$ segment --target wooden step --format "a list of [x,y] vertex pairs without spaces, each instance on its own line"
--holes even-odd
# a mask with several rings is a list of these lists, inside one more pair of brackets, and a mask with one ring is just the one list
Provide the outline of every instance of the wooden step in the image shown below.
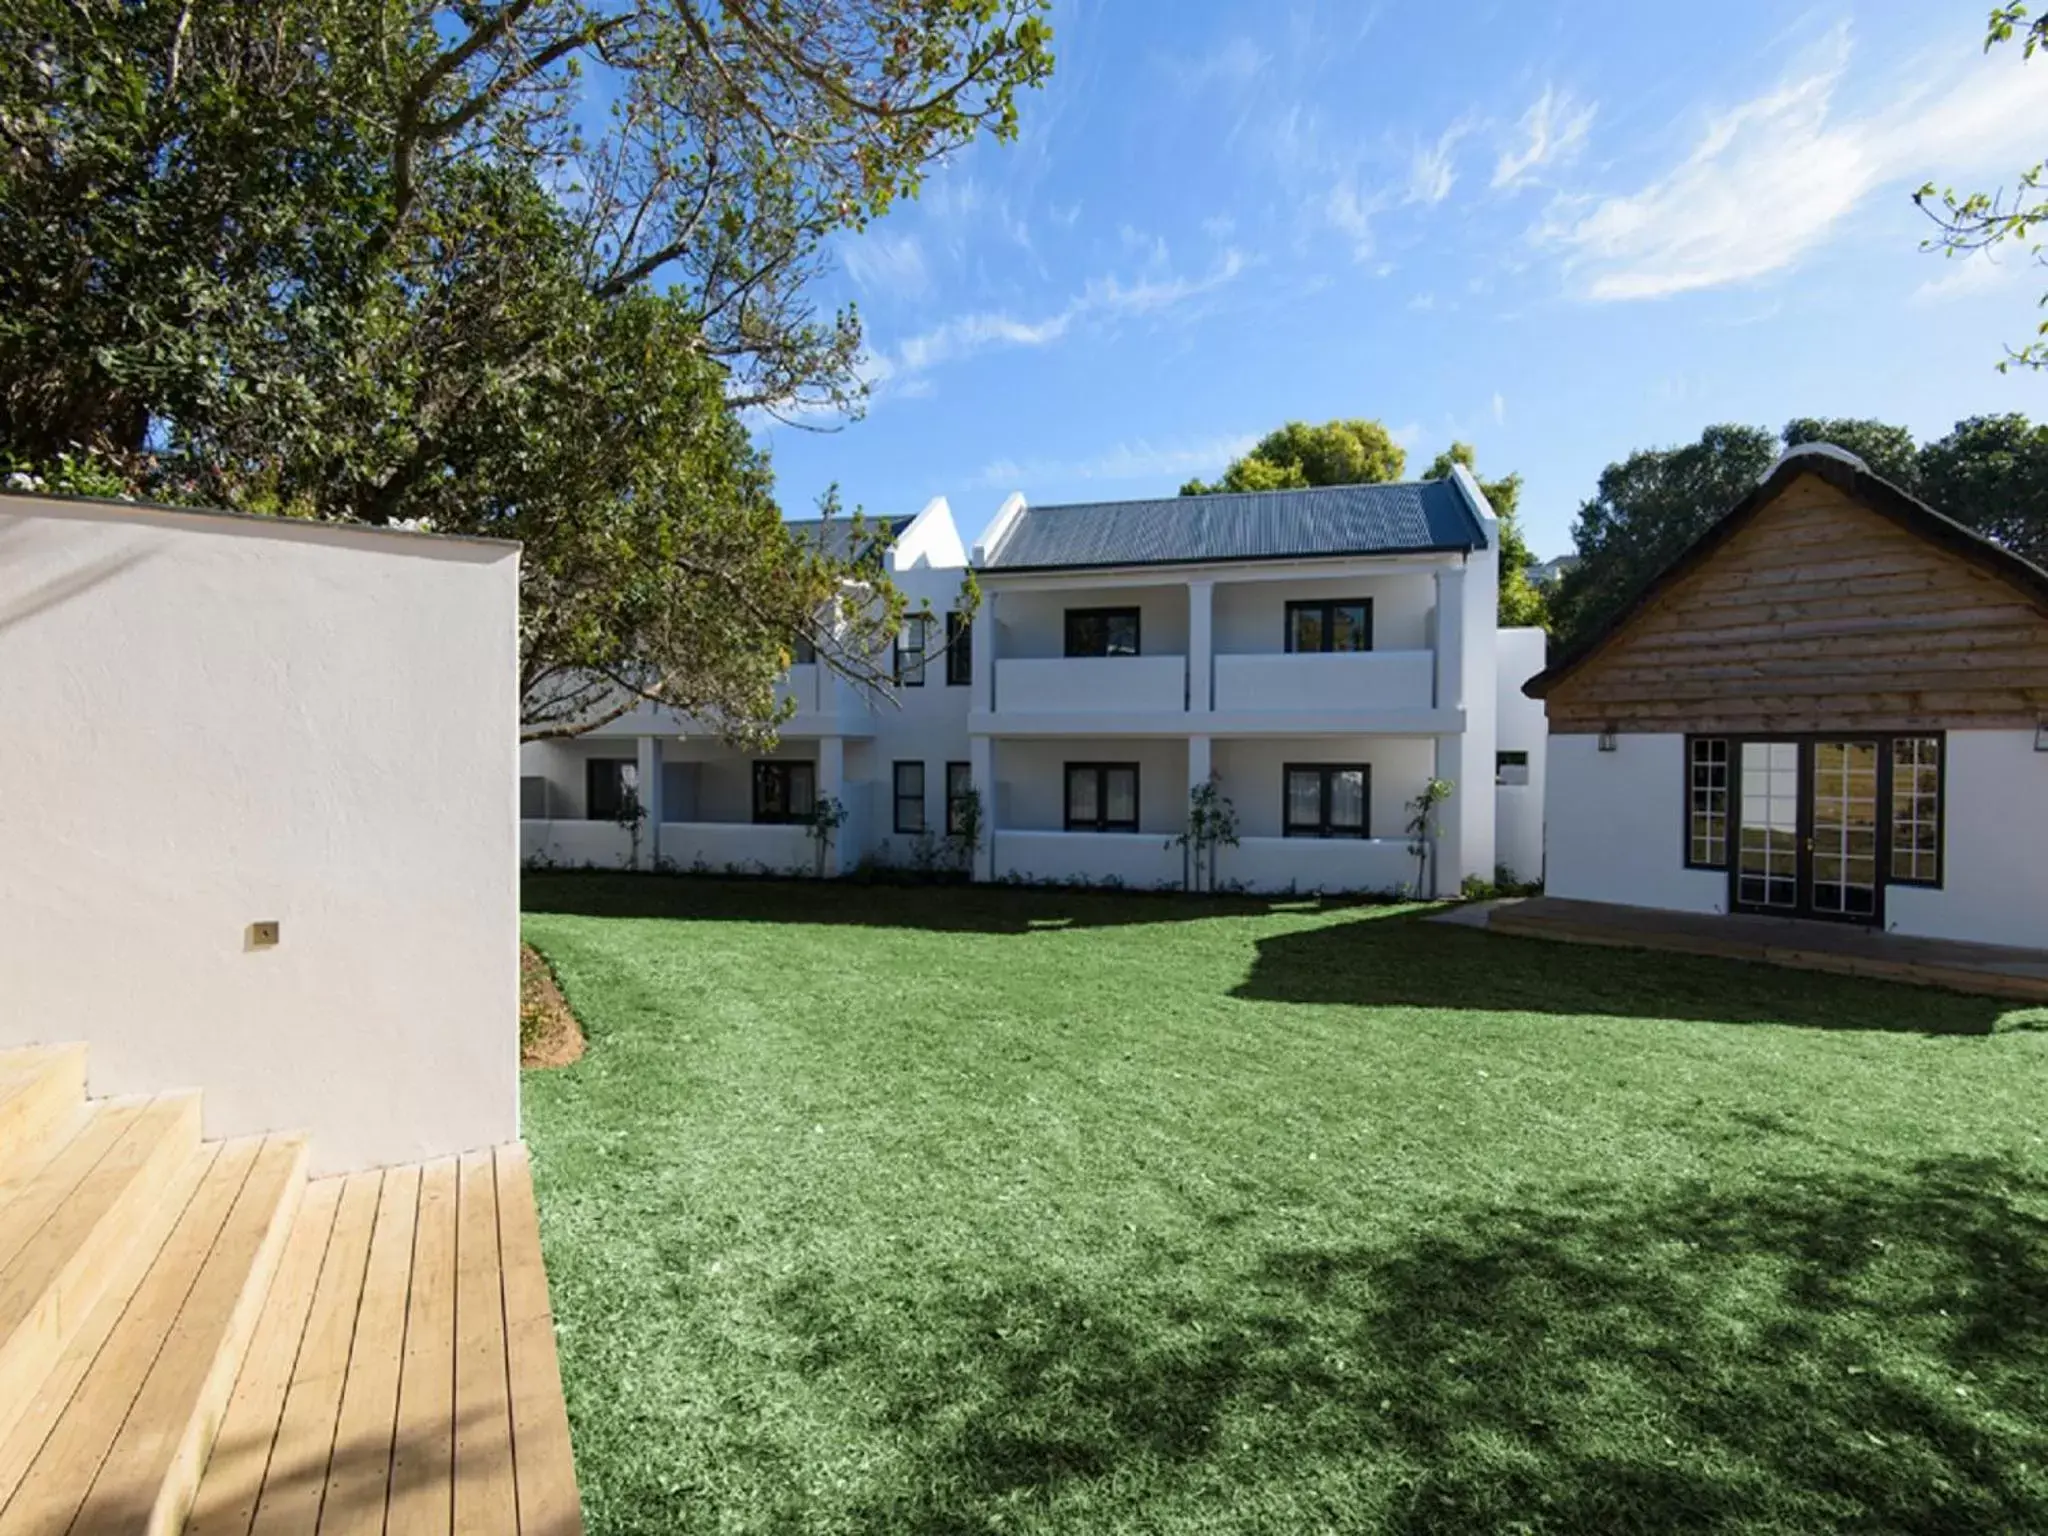
[[90,1312],[103,1297],[124,1253],[199,1143],[200,1115],[197,1095],[169,1095],[157,1099],[103,1102],[81,1121],[76,1131],[0,1208],[0,1439],[13,1426]]
[[46,1143],[82,1109],[86,1077],[86,1053],[83,1045],[55,1045],[0,1051],[0,1178],[10,1169],[41,1162],[47,1155]]
[[[80,1331],[80,1344],[103,1327],[102,1339],[60,1409],[33,1413],[16,1438],[36,1441],[12,1452],[0,1446],[0,1472],[13,1460],[26,1463],[0,1508],[0,1536],[172,1536],[180,1530],[281,1255],[304,1182],[306,1147],[301,1137],[269,1137],[207,1145],[186,1161],[190,1190],[166,1238],[115,1318],[99,1310]],[[62,1379],[76,1363],[67,1352],[54,1375]]]

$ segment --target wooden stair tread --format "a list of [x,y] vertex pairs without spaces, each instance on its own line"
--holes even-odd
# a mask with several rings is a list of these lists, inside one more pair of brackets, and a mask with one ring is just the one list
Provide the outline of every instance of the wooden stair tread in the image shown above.
[[86,1053],[82,1045],[51,1045],[0,1052],[0,1170],[9,1165],[35,1162],[41,1149],[82,1104],[85,1089]]

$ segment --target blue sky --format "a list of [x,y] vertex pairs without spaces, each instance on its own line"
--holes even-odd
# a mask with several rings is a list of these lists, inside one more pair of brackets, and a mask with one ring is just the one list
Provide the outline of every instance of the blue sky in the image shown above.
[[1748,0],[1709,5],[1133,4],[1086,0],[1057,8],[1055,80],[1023,101],[1020,139],[975,145],[932,174],[921,198],[842,242],[823,303],[857,302],[868,330],[868,413],[836,430],[764,429],[787,515],[805,516],[827,484],[871,513],[909,512],[942,493],[971,534],[1012,489],[1038,503],[1169,494],[1286,419],[1377,416],[1407,445],[1413,473],[1455,437],[1474,442],[1483,474],[1522,473],[1524,528],[1540,556],[1568,550],[1570,521],[1604,465],[1635,448],[1682,442],[1721,419],[1776,427],[1795,415],[1876,415],[1933,437],[1964,415],[2013,409],[2048,417],[2048,378],[1994,371],[2002,344],[2030,331],[2048,276],[2019,255],[1957,263],[1918,250],[1929,228],[1908,197],[1925,180],[1992,187],[2048,150],[2048,62],[1981,52],[1985,0],[1796,9]]

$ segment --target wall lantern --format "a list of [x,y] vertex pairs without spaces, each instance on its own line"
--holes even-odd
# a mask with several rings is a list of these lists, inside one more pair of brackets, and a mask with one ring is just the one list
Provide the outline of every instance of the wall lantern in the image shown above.
[[[1616,734],[1612,729],[1601,732],[1598,739],[1598,751],[1605,753],[1615,752],[1618,748],[1618,739]],[[2044,726],[2044,730],[2048,730],[2048,726]]]
[[2048,753],[2048,720],[2044,720],[2038,723],[2034,743],[2034,748],[2036,752]]

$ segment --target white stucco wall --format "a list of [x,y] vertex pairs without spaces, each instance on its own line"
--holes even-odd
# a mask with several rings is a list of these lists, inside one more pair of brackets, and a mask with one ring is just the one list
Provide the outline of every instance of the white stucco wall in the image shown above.
[[1137,608],[1140,613],[1140,653],[1147,656],[1186,656],[1188,649],[1188,595],[1185,585],[1079,586],[1039,589],[990,582],[990,590],[1000,592],[997,610],[1000,633],[1000,655],[1005,658],[1057,658],[1065,655],[1065,614],[1068,609]]
[[1369,598],[1373,604],[1373,648],[1379,651],[1423,650],[1430,644],[1430,615],[1435,599],[1434,578],[1426,569],[1398,573],[1281,581],[1217,582],[1214,591],[1214,641],[1217,654],[1278,654],[1286,651],[1286,604],[1314,599]]
[[2033,731],[1952,731],[1947,734],[1943,888],[1939,890],[1890,885],[1885,896],[1887,926],[1897,932],[1926,936],[2048,949],[2048,752],[2035,752]]
[[1496,785],[1495,861],[1523,881],[1541,879],[1544,871],[1544,815],[1547,769],[1547,720],[1542,702],[1525,696],[1521,686],[1544,668],[1547,641],[1540,628],[1500,629],[1497,639],[1496,718],[1496,752],[1521,751],[1529,753],[1528,782],[1523,785]]
[[1404,803],[1418,795],[1434,768],[1434,746],[1429,738],[1362,736],[1302,738],[1218,738],[1212,744],[1212,768],[1237,815],[1241,838],[1280,838],[1283,833],[1284,766],[1289,763],[1322,764],[1366,763],[1370,770],[1367,833],[1373,837],[1404,837],[1408,814]]
[[1595,734],[1562,734],[1550,736],[1547,787],[1548,847],[1546,894],[1558,897],[1705,913],[1726,911],[1729,878],[1724,871],[1684,868],[1684,736],[1677,734],[1619,735],[1615,751],[1600,753]]
[[[516,688],[517,553],[514,547],[310,524],[0,497],[0,713],[10,728],[0,778],[0,1042],[87,1041],[94,1095],[202,1089],[208,1136],[308,1131],[316,1173],[416,1160],[504,1142],[518,1136]],[[249,948],[249,926],[280,922],[276,948]]]
[[995,826],[1007,830],[1061,831],[1065,825],[1065,765],[1069,763],[1136,763],[1139,777],[1139,832],[1170,837],[1184,828],[1188,801],[1187,742],[1179,738],[1086,738],[1004,739],[995,744],[994,765],[996,783]]

